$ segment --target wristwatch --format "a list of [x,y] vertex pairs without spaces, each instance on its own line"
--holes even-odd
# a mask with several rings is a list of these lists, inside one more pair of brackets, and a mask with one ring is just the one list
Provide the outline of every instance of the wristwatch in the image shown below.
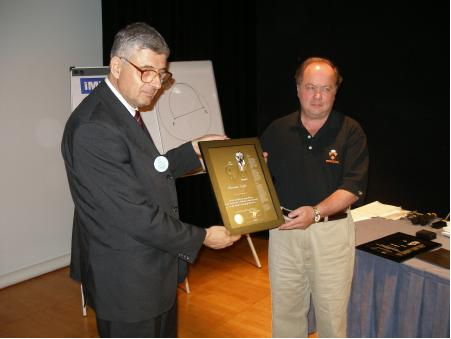
[[313,206],[312,209],[313,207],[314,216],[313,214],[313,219],[314,223],[318,223],[320,221],[321,217],[320,213],[317,207]]

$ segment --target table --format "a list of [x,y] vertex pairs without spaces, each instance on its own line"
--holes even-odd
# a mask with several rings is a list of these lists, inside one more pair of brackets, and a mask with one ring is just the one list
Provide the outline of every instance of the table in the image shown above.
[[[450,271],[440,267],[415,258],[399,263],[356,249],[356,256],[353,282],[348,310],[348,337],[450,337]],[[426,229],[437,233],[437,239],[432,240],[442,244],[442,248],[450,250],[450,239],[441,235],[441,230],[436,230],[429,227],[413,225],[407,220],[394,221],[377,218],[356,222],[356,246],[396,232],[401,232],[414,235],[418,230]]]

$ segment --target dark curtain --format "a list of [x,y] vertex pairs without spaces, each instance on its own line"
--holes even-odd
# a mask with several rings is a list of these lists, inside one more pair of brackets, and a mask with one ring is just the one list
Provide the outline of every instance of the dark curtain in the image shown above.
[[[345,5],[342,1],[324,1],[318,2],[263,1],[257,4],[257,102],[260,119],[259,132],[275,118],[293,111],[298,107],[293,77],[298,62],[309,56],[318,55],[330,58],[336,62],[344,77],[344,81],[337,98],[335,108],[359,121],[367,134],[370,154],[369,183],[367,201],[378,201],[422,212],[436,212],[444,218],[449,211],[449,165],[450,69],[449,2],[369,1]],[[274,60],[274,55],[278,55],[277,70],[271,74],[271,81],[266,81],[268,61]]]
[[[347,5],[340,1],[309,2],[280,0],[240,1],[152,0],[123,2],[107,0],[102,1],[104,61],[107,65],[114,33],[130,22],[144,21],[156,27],[166,39],[172,50],[170,61],[212,59],[225,130],[231,138],[259,136],[271,121],[295,110],[298,106],[293,76],[298,63],[308,56],[316,55],[328,57],[336,62],[344,77],[344,82],[336,101],[336,108],[359,121],[368,135],[370,158],[369,187],[367,201],[379,201],[425,212],[437,212],[443,217],[449,212],[449,135],[450,97],[449,76],[449,2],[419,3],[405,1],[387,2],[381,1]],[[177,180],[182,220],[206,226],[220,221],[207,176],[200,175]]]

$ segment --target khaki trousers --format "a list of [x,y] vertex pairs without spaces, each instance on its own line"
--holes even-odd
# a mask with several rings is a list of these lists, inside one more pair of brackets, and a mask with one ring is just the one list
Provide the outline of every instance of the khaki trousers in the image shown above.
[[346,337],[347,310],[354,266],[355,250],[355,226],[349,212],[348,217],[343,219],[313,224],[305,230],[284,230],[274,229],[270,231],[269,248],[269,265],[272,301],[272,337],[308,337],[307,315],[310,307],[310,296],[312,296],[316,319],[318,337]]

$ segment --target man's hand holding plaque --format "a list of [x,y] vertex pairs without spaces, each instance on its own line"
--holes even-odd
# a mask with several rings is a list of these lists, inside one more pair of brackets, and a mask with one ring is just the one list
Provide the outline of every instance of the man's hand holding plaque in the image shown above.
[[223,226],[212,226],[206,229],[206,237],[203,243],[204,245],[213,249],[221,249],[227,247],[231,245],[235,242],[240,239],[241,235],[231,235],[229,231]]

